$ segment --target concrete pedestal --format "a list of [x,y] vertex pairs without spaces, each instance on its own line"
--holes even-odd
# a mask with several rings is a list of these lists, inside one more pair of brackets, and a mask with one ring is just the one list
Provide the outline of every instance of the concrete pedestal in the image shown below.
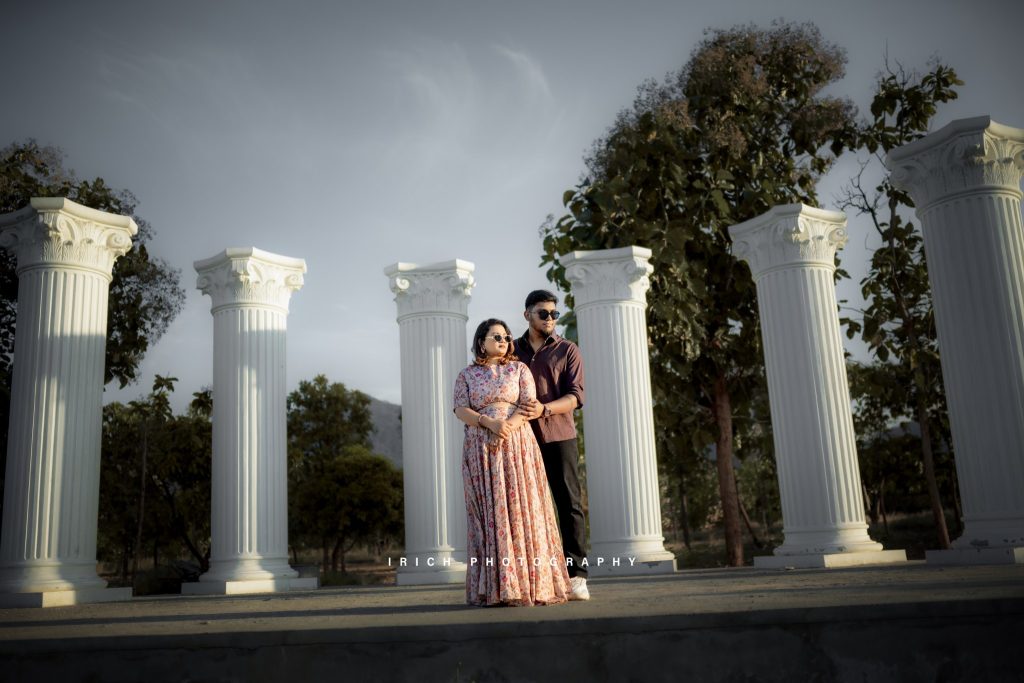
[[964,532],[953,544],[953,550],[928,552],[928,562],[976,562],[987,558],[1001,562],[1024,552],[1024,230],[1021,213],[1021,179],[1024,172],[1024,130],[1001,125],[986,116],[955,121],[938,131],[889,153],[887,161],[894,184],[911,194],[921,224],[931,286],[956,465],[964,517]]
[[194,263],[200,289],[211,297],[214,322],[213,407],[212,540],[210,568],[197,582],[182,584],[182,594],[230,594],[312,589],[317,587],[317,578],[301,579],[289,565],[287,532],[286,333],[289,296],[302,287],[305,262],[252,248],[229,249],[212,258]]
[[584,414],[590,529],[589,575],[674,573],[676,556],[665,548],[661,520],[646,323],[646,292],[649,287],[650,249],[627,247],[618,249],[573,252],[558,258],[572,287],[581,351],[585,361],[587,386]]
[[758,218],[730,227],[735,256],[748,262],[756,282],[784,526],[784,544],[774,551],[775,557],[755,557],[755,567],[831,567],[906,561],[905,551],[882,551],[882,545],[868,538],[846,371],[835,296],[834,278],[836,249],[846,243],[845,215],[796,204],[777,206]]
[[406,550],[396,574],[398,585],[464,583],[466,570],[467,518],[462,473],[463,424],[453,414],[453,389],[456,376],[469,362],[466,328],[468,303],[474,282],[473,265],[460,259],[426,266],[398,262],[385,269],[397,306],[401,352],[403,464]]
[[0,606],[42,606],[128,599],[131,589],[105,589],[106,583],[96,574],[96,543],[99,492],[103,383],[109,285],[114,261],[129,250],[137,227],[131,218],[94,210],[63,198],[33,198],[29,207],[0,217],[0,245],[16,254],[19,292],[5,486],[2,537],[0,544]]

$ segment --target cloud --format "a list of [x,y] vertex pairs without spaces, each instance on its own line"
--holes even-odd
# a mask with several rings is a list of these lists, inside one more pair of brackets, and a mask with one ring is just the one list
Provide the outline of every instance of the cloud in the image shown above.
[[511,62],[518,72],[531,94],[538,95],[547,101],[552,99],[551,89],[548,80],[540,63],[525,52],[517,51],[503,45],[494,45],[493,49]]

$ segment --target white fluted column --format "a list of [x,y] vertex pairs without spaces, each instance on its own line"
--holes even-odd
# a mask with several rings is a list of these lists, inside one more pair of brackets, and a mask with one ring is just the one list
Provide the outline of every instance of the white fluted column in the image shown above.
[[461,259],[425,266],[398,262],[385,269],[397,305],[401,352],[403,468],[405,507],[405,550],[396,574],[399,585],[457,583],[465,580],[467,535],[467,519],[462,472],[463,425],[453,414],[453,389],[456,376],[469,362],[466,325],[468,304],[474,283],[473,264]]
[[1021,179],[1024,172],[1024,129],[1007,127],[985,116],[955,121],[928,136],[892,151],[887,160],[894,184],[908,192],[915,203],[924,238],[964,519],[964,531],[949,551],[928,551],[929,563],[1024,563],[1024,231],[1021,213]]
[[131,598],[131,588],[109,589],[96,573],[96,540],[98,517],[103,384],[109,285],[115,260],[131,248],[131,238],[138,230],[132,218],[90,209],[64,198],[33,198],[29,207],[0,217],[0,245],[16,254],[19,283],[18,308],[0,555],[0,606],[51,606]]
[[651,250],[638,247],[574,252],[558,258],[572,287],[581,351],[585,362],[587,382],[584,415],[590,531],[589,574],[671,573],[676,569],[674,554],[664,548],[661,518],[646,323],[646,294],[649,284]]
[[834,280],[836,250],[847,242],[846,215],[798,204],[776,206],[763,215],[730,228],[735,256],[749,263],[756,284],[784,524],[784,542],[771,556],[754,558],[757,567],[828,567],[906,561],[904,550],[885,551],[867,533],[847,375],[839,325]]
[[288,308],[291,294],[301,288],[306,267],[304,260],[275,255],[255,248],[231,248],[209,259],[195,262],[198,288],[211,297],[214,323],[212,515],[210,569],[196,582],[183,584],[181,593],[224,594],[269,592],[317,588],[317,578],[301,578],[289,565],[287,527],[286,336]]

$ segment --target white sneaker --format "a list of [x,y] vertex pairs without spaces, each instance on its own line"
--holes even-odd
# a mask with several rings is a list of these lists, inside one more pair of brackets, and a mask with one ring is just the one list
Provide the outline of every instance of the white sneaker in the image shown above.
[[580,601],[586,601],[590,599],[590,595],[587,586],[587,580],[583,577],[578,576],[570,578],[570,587],[571,591],[569,596],[569,600]]

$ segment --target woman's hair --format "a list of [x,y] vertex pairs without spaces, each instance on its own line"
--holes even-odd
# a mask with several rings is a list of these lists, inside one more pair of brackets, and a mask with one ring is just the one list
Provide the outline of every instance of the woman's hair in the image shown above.
[[[501,319],[490,318],[480,323],[474,334],[472,345],[472,351],[474,355],[474,363],[480,365],[486,364],[487,357],[483,347],[484,342],[488,335],[489,330],[492,326],[501,325],[505,330],[505,334],[511,336],[511,333],[507,324]],[[514,352],[514,343],[509,343],[505,355],[498,359],[498,363],[503,365],[518,359]]]

